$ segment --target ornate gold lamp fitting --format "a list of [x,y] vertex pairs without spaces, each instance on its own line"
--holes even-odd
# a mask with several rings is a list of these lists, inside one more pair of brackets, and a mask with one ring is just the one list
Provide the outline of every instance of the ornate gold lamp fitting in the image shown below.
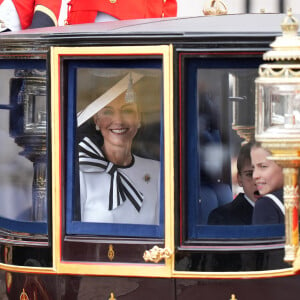
[[292,15],[292,11],[289,10],[281,25],[282,32],[282,36],[277,37],[274,42],[270,45],[273,49],[267,52],[263,55],[264,60],[274,61],[291,60],[295,60],[300,59],[300,38],[297,33],[298,33],[298,29],[299,25],[297,19]]
[[164,259],[170,258],[173,253],[172,252],[169,248],[159,248],[158,246],[154,246],[152,249],[145,251],[143,257],[146,262],[152,262],[157,263]]
[[286,237],[285,254],[284,260],[291,263],[295,261],[299,244],[298,223],[298,212],[299,194],[298,177],[300,162],[300,39],[297,34],[298,30],[298,22],[289,10],[281,25],[283,34],[279,37],[271,44],[272,50],[265,53],[263,57],[265,61],[270,61],[269,63],[263,64],[259,67],[259,77],[255,80],[256,86],[256,114],[255,139],[262,143],[263,147],[269,150],[273,154],[270,158],[283,167],[284,181],[285,230]]
[[254,125],[253,127],[251,126],[246,127],[244,126],[232,125],[232,129],[235,130],[236,130],[237,134],[243,139],[244,139],[245,142],[249,142],[253,140],[254,130]]
[[220,0],[210,0],[206,3],[205,4],[203,10],[203,14],[206,15],[223,15],[227,14],[227,6]]

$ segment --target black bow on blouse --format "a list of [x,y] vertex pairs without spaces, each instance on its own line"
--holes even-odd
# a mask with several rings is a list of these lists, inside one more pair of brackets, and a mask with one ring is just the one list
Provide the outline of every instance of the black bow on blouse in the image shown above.
[[109,205],[108,210],[112,210],[116,208],[121,204],[128,199],[134,206],[138,212],[140,211],[142,204],[144,198],[142,193],[137,190],[131,180],[114,164],[108,161],[104,156],[101,150],[86,136],[79,144],[79,160],[80,170],[84,172],[104,172],[108,173],[111,177],[109,196]]

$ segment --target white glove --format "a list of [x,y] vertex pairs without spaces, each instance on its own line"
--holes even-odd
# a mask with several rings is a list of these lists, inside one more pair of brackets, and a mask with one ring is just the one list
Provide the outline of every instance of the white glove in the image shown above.
[[12,1],[10,0],[4,0],[2,4],[0,6],[0,32],[2,32],[8,29],[8,30],[15,31],[21,30],[21,26],[18,14],[14,5]]

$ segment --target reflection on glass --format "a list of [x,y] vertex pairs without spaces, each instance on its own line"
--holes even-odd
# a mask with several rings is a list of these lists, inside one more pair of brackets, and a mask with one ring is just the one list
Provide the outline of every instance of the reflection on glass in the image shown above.
[[2,89],[2,93],[0,102],[2,110],[0,112],[2,116],[0,126],[0,131],[2,136],[2,140],[6,145],[0,155],[0,183],[1,187],[0,192],[2,203],[0,215],[5,218],[22,221],[47,221],[46,172],[46,92],[45,71],[37,70],[0,70]]
[[24,131],[27,132],[32,132],[30,131],[39,132],[45,132],[46,130],[46,94],[45,90],[46,88],[44,84],[43,89],[43,95],[39,97],[39,94],[27,94],[28,93],[39,93],[40,91],[36,89],[33,91],[26,90],[24,91],[25,95],[27,95],[27,99],[23,102],[25,102],[25,106],[24,127]]
[[295,85],[285,84],[269,85],[259,85],[258,88],[259,91],[258,104],[259,111],[262,115],[261,122],[258,126],[258,131],[261,135],[264,131],[271,134],[276,131],[279,130],[293,134],[294,131],[289,130],[295,130],[295,134],[299,130],[300,126],[300,120],[299,111],[300,105],[299,86]]
[[[1,141],[5,147],[2,147],[0,153],[0,193],[1,203],[0,216],[14,220],[32,220],[32,194],[31,196],[32,186],[33,170],[31,162],[24,157],[19,155],[19,153],[22,149],[14,143],[14,139],[10,136],[9,119],[10,110],[6,109],[4,110],[0,110],[0,131]],[[14,70],[0,70],[0,79],[1,90],[0,103],[3,105],[9,105],[10,101],[9,80],[14,77]],[[18,122],[16,119],[15,124]]]
[[161,90],[161,71],[157,69],[107,69],[77,68],[77,101],[78,111],[77,120],[78,124],[80,189],[80,214],[82,222],[111,223],[140,224],[159,225],[159,215],[160,147],[160,112]]

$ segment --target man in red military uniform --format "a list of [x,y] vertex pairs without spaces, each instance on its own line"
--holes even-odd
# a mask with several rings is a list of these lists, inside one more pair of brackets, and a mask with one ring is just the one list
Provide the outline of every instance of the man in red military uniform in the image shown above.
[[171,17],[175,17],[177,14],[177,0],[90,0],[86,1],[82,0],[70,0],[68,3],[68,16],[65,24],[72,24],[91,23],[106,20],[111,20],[115,19],[119,20],[134,19],[152,18]]
[[[114,20],[137,19],[150,18],[173,17],[177,15],[177,0],[90,0],[86,1],[82,0],[71,0],[67,3],[68,9],[66,24],[78,24]],[[12,31],[30,28],[34,28],[52,26],[57,26],[59,17],[61,10],[65,10],[66,0],[0,0],[0,32],[11,30]]]
[[12,31],[24,29],[29,28],[34,28],[52,26],[56,26],[58,22],[58,19],[61,7],[61,0],[0,0],[0,21],[1,25],[0,31],[6,31],[10,30]]

